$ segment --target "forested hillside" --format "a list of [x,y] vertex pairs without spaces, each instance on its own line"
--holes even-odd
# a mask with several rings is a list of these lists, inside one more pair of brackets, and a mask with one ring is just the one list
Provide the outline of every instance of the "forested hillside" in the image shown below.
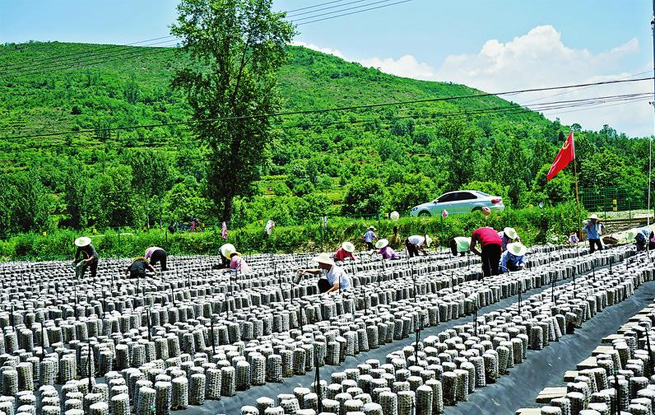
[[[549,206],[573,197],[573,177],[568,170],[546,185],[545,175],[569,128],[497,97],[471,97],[481,92],[462,85],[399,78],[300,47],[289,47],[289,59],[280,74],[279,88],[284,101],[284,111],[295,114],[275,116],[276,140],[270,151],[270,162],[261,172],[261,180],[252,189],[252,197],[236,200],[231,227],[239,227],[273,217],[279,225],[301,224],[316,216],[403,211],[450,189],[475,188],[504,196],[506,204],[519,207],[542,202]],[[188,64],[184,56],[172,49],[56,43],[8,44],[0,47],[0,237],[27,231],[42,231],[64,227],[79,228],[119,226],[142,226],[156,222],[187,221],[197,217],[209,223],[222,220],[213,214],[211,202],[204,198],[205,149],[190,134],[188,124],[190,110],[183,96],[171,90],[170,81],[174,70]],[[648,141],[628,138],[608,126],[600,131],[576,131],[576,151],[581,188],[617,186],[637,205],[645,199]],[[400,105],[374,106],[398,101],[411,102]],[[336,107],[356,107],[334,111],[315,112]]]

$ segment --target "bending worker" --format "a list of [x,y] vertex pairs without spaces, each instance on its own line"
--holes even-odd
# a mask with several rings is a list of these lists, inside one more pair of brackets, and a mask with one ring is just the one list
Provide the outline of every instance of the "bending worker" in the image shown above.
[[159,262],[161,262],[161,271],[168,271],[167,264],[167,254],[165,250],[159,247],[154,246],[149,248],[145,250],[144,258],[148,260],[151,266],[155,266]]
[[378,254],[382,255],[383,259],[391,260],[395,260],[400,259],[398,255],[389,245],[389,241],[386,239],[380,239],[375,246],[378,250]]
[[91,243],[91,239],[88,237],[80,237],[75,240],[75,245],[78,247],[73,261],[76,266],[78,277],[83,276],[87,267],[90,268],[91,278],[95,278],[96,276],[99,258],[95,249]]
[[145,257],[136,257],[133,261],[126,269],[125,275],[131,278],[137,278],[141,277],[142,278],[146,276],[146,270],[150,270],[152,272],[156,274],[156,270],[148,261]]
[[502,253],[500,264],[500,269],[502,273],[517,271],[523,269],[525,265],[524,257],[527,251],[527,249],[524,245],[519,242],[507,244],[507,250]]
[[455,237],[450,240],[449,245],[453,256],[457,256],[458,252],[461,256],[465,256],[466,252],[469,252],[470,248],[470,238],[462,237]]
[[341,246],[334,255],[334,261],[339,261],[343,262],[344,260],[348,258],[355,262],[355,257],[352,255],[355,250],[355,245],[350,242],[343,242]]
[[348,276],[343,269],[335,264],[332,258],[326,253],[322,253],[313,260],[318,263],[318,269],[300,269],[296,272],[301,275],[306,274],[321,275],[321,277],[318,281],[318,288],[321,293],[329,293],[338,290],[346,290],[350,288],[350,281]]
[[410,235],[405,242],[406,247],[410,258],[419,255],[419,251],[426,255],[425,246],[430,247],[432,240],[427,234],[423,236],[419,235]]
[[[499,274],[499,265],[501,254],[502,241],[497,232],[492,227],[483,227],[474,231],[471,237],[470,244],[470,251],[477,255],[481,256],[483,276],[485,277]],[[481,247],[481,251],[477,251],[476,244],[480,243]]]

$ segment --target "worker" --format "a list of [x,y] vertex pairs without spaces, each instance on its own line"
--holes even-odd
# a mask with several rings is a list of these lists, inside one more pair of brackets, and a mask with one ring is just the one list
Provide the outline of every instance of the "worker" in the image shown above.
[[353,254],[355,250],[355,245],[350,242],[345,241],[347,242],[343,242],[339,249],[336,252],[333,257],[334,261],[341,262],[345,261],[345,259],[349,259],[355,262],[355,258]]
[[519,242],[515,242],[507,245],[507,249],[502,254],[500,264],[500,270],[504,273],[512,271],[517,271],[523,269],[525,266],[525,262],[524,257],[527,251],[527,249],[524,245]]
[[[501,255],[502,243],[497,231],[490,227],[483,227],[475,230],[472,234],[470,242],[470,251],[477,255],[481,256],[483,277],[485,277],[499,274],[499,264]],[[481,246],[481,250],[476,249],[478,242]]]
[[449,240],[449,245],[453,256],[457,256],[458,252],[461,256],[465,256],[468,251],[469,253],[470,247],[470,238],[464,237],[455,237]]
[[432,240],[426,233],[424,236],[418,235],[412,235],[405,240],[405,245],[408,252],[409,257],[418,256],[420,250],[424,255],[428,255],[424,247],[430,247]]
[[95,278],[96,276],[99,258],[97,252],[91,243],[91,239],[88,237],[80,237],[75,240],[75,244],[77,247],[73,262],[76,268],[76,275],[81,278],[84,274],[86,269],[90,267],[91,278]]
[[167,254],[165,250],[159,247],[154,246],[149,248],[145,250],[144,258],[148,260],[150,265],[154,267],[157,263],[161,262],[161,271],[168,271],[167,264]]
[[251,268],[243,258],[239,252],[234,251],[227,254],[230,259],[230,263],[229,268],[233,270],[237,270],[244,274],[248,274],[252,272]]
[[138,257],[133,259],[132,263],[127,267],[125,271],[125,275],[131,278],[142,278],[146,276],[146,270],[150,270],[152,272],[156,274],[156,270],[148,261],[145,257]]
[[503,252],[507,250],[507,245],[514,242],[519,242],[521,241],[515,229],[510,227],[505,227],[502,233],[500,233],[501,239],[502,245],[501,243],[501,248]]
[[363,236],[365,242],[367,246],[367,250],[373,250],[373,241],[378,239],[376,238],[378,238],[376,234],[375,235],[376,228],[373,226],[369,226],[369,227],[367,231]]
[[600,238],[602,231],[603,225],[598,219],[597,214],[593,214],[589,217],[589,221],[583,226],[583,230],[587,233],[587,237],[589,241],[590,250],[589,253],[593,253],[597,249],[602,251],[602,244]]
[[306,274],[321,275],[318,281],[318,288],[321,293],[328,293],[340,290],[346,290],[350,288],[350,280],[347,274],[342,268],[335,264],[333,259],[326,253],[322,253],[313,260],[318,264],[318,269],[300,269],[296,272],[300,275]]
[[380,239],[375,245],[376,249],[378,249],[378,254],[380,254],[383,259],[391,260],[395,260],[400,259],[398,255],[389,245],[389,241],[386,239]]

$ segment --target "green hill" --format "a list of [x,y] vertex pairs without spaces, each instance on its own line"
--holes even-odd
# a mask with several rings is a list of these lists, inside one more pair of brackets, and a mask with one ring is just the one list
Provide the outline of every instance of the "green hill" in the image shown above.
[[[285,113],[409,101],[421,102],[276,117],[277,137],[260,182],[253,189],[252,197],[236,200],[233,226],[241,226],[273,216],[279,224],[301,224],[314,214],[374,214],[394,209],[403,211],[446,190],[467,187],[498,193],[515,206],[544,202],[554,204],[572,197],[572,180],[567,171],[546,186],[545,173],[569,128],[494,96],[470,97],[481,92],[462,85],[400,78],[301,47],[289,47],[289,60],[280,73],[279,86]],[[175,70],[189,64],[175,49],[63,43],[45,43],[7,44],[0,48],[0,235],[65,226],[77,227],[131,225],[202,217],[214,222],[209,202],[203,198],[204,149],[192,136],[187,124],[190,111],[182,95],[170,89],[170,80]],[[632,189],[631,198],[643,200],[644,140],[631,140],[608,127],[599,132],[583,131],[576,135],[581,185],[586,187],[602,185]],[[16,195],[23,195],[24,203],[16,202]]]

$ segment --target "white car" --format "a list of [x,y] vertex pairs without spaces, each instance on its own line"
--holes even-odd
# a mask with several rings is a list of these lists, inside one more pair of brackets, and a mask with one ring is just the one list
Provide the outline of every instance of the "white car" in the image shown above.
[[433,201],[416,206],[411,209],[410,216],[440,216],[445,209],[449,214],[457,214],[470,213],[478,210],[482,210],[483,207],[487,207],[492,210],[504,211],[504,207],[501,196],[493,196],[480,191],[472,190],[462,190],[445,193]]

